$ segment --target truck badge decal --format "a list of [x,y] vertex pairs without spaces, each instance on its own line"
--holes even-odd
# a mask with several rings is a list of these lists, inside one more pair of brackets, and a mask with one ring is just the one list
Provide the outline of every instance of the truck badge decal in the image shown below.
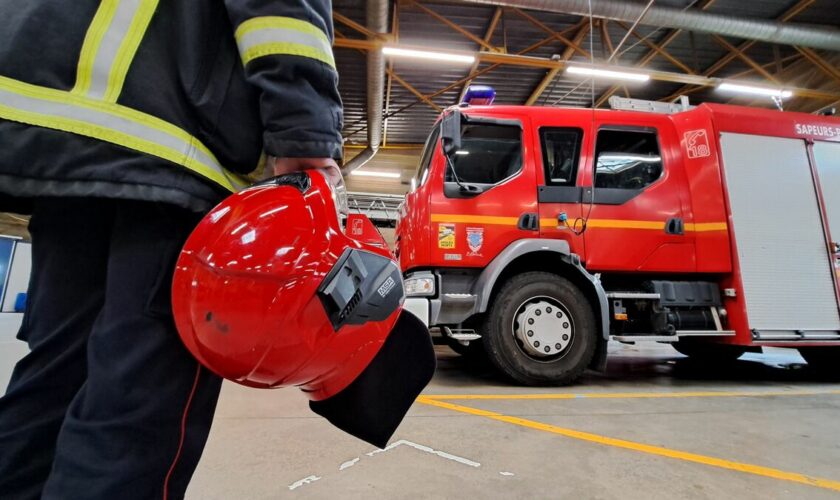
[[470,251],[470,255],[478,255],[483,245],[484,228],[475,228],[467,227],[466,230],[468,247]]
[[455,224],[449,223],[440,223],[438,226],[438,247],[442,249],[455,249]]
[[462,254],[449,253],[445,253],[444,256],[444,260],[449,261],[461,261],[462,259]]
[[684,139],[688,158],[692,159],[697,158],[707,157],[711,155],[708,137],[705,129],[699,129],[685,132]]
[[355,219],[353,220],[352,229],[352,234],[355,236],[359,236],[363,235],[364,232],[363,227],[363,220],[361,219]]

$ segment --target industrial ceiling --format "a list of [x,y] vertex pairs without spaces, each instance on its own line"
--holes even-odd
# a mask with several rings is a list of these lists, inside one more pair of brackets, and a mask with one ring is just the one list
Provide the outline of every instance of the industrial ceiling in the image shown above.
[[[411,59],[384,58],[380,143],[390,153],[387,160],[374,158],[364,168],[403,170],[402,187],[406,187],[421,144],[442,108],[458,103],[467,83],[490,85],[497,90],[497,103],[554,106],[606,106],[610,95],[671,102],[681,95],[689,96],[692,103],[717,102],[773,107],[772,99],[726,94],[714,88],[719,79],[794,90],[794,96],[784,101],[784,109],[811,112],[840,104],[840,0],[657,0],[653,1],[591,0],[594,18],[590,24],[588,1],[544,0],[472,0],[468,2],[438,2],[407,0],[384,3],[387,10],[386,34],[368,28],[367,9],[381,5],[378,0],[335,0],[336,56],[345,111],[345,137],[349,159],[368,145],[369,99],[377,103],[369,88],[368,58],[383,46],[402,46],[424,50],[475,54],[478,62],[464,65]],[[564,68],[570,63],[607,63],[612,65],[642,69],[654,75],[650,82],[626,84],[608,80],[591,81],[565,75]],[[370,179],[350,179],[350,189],[364,189]],[[668,21],[673,26],[690,25],[691,29],[657,26],[652,21]],[[527,9],[519,6],[538,7],[545,10]]]

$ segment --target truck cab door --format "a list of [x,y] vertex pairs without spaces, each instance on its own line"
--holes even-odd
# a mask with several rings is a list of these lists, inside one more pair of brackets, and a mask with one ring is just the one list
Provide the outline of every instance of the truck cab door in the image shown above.
[[630,126],[626,123],[619,125],[598,121],[591,161],[587,174],[589,187],[582,191],[582,209],[586,222],[584,237],[586,249],[585,264],[590,271],[692,272],[696,270],[695,246],[690,224],[686,225],[683,206],[687,188],[676,134],[669,122],[652,117],[649,121],[638,120]]
[[579,123],[569,122],[557,127],[552,124],[536,125],[535,149],[540,154],[535,154],[536,160],[541,162],[541,166],[538,170],[538,180],[537,192],[540,215],[540,237],[550,239],[560,239],[568,242],[571,252],[583,258],[585,254],[583,231],[583,214],[581,204],[583,189],[581,183],[588,158],[585,154],[591,141],[591,120],[583,120]]
[[458,147],[447,157],[439,147],[435,154],[430,180],[431,231],[430,252],[432,266],[481,268],[485,266],[509,244],[518,239],[538,236],[538,218],[534,188],[536,183],[530,147],[531,131],[521,118],[468,116],[463,123]]

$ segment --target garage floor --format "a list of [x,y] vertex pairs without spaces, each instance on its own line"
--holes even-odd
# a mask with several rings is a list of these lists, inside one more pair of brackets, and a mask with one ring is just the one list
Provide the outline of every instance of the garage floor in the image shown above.
[[304,398],[294,390],[263,392],[226,384],[207,449],[189,491],[188,499],[360,498],[840,498],[840,383],[823,382],[811,374],[795,351],[771,350],[763,355],[749,354],[731,366],[699,367],[663,344],[614,345],[607,374],[589,374],[577,385],[565,388],[519,388],[498,380],[486,369],[471,367],[446,347],[438,346],[439,366],[435,379],[415,405],[385,452],[345,435],[308,411]]

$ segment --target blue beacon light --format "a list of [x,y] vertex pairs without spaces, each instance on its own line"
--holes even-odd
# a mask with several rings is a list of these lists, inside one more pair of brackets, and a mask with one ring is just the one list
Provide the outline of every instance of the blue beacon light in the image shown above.
[[484,105],[490,105],[493,103],[496,96],[496,92],[492,87],[484,85],[471,85],[468,89],[463,98],[462,103],[475,106]]

